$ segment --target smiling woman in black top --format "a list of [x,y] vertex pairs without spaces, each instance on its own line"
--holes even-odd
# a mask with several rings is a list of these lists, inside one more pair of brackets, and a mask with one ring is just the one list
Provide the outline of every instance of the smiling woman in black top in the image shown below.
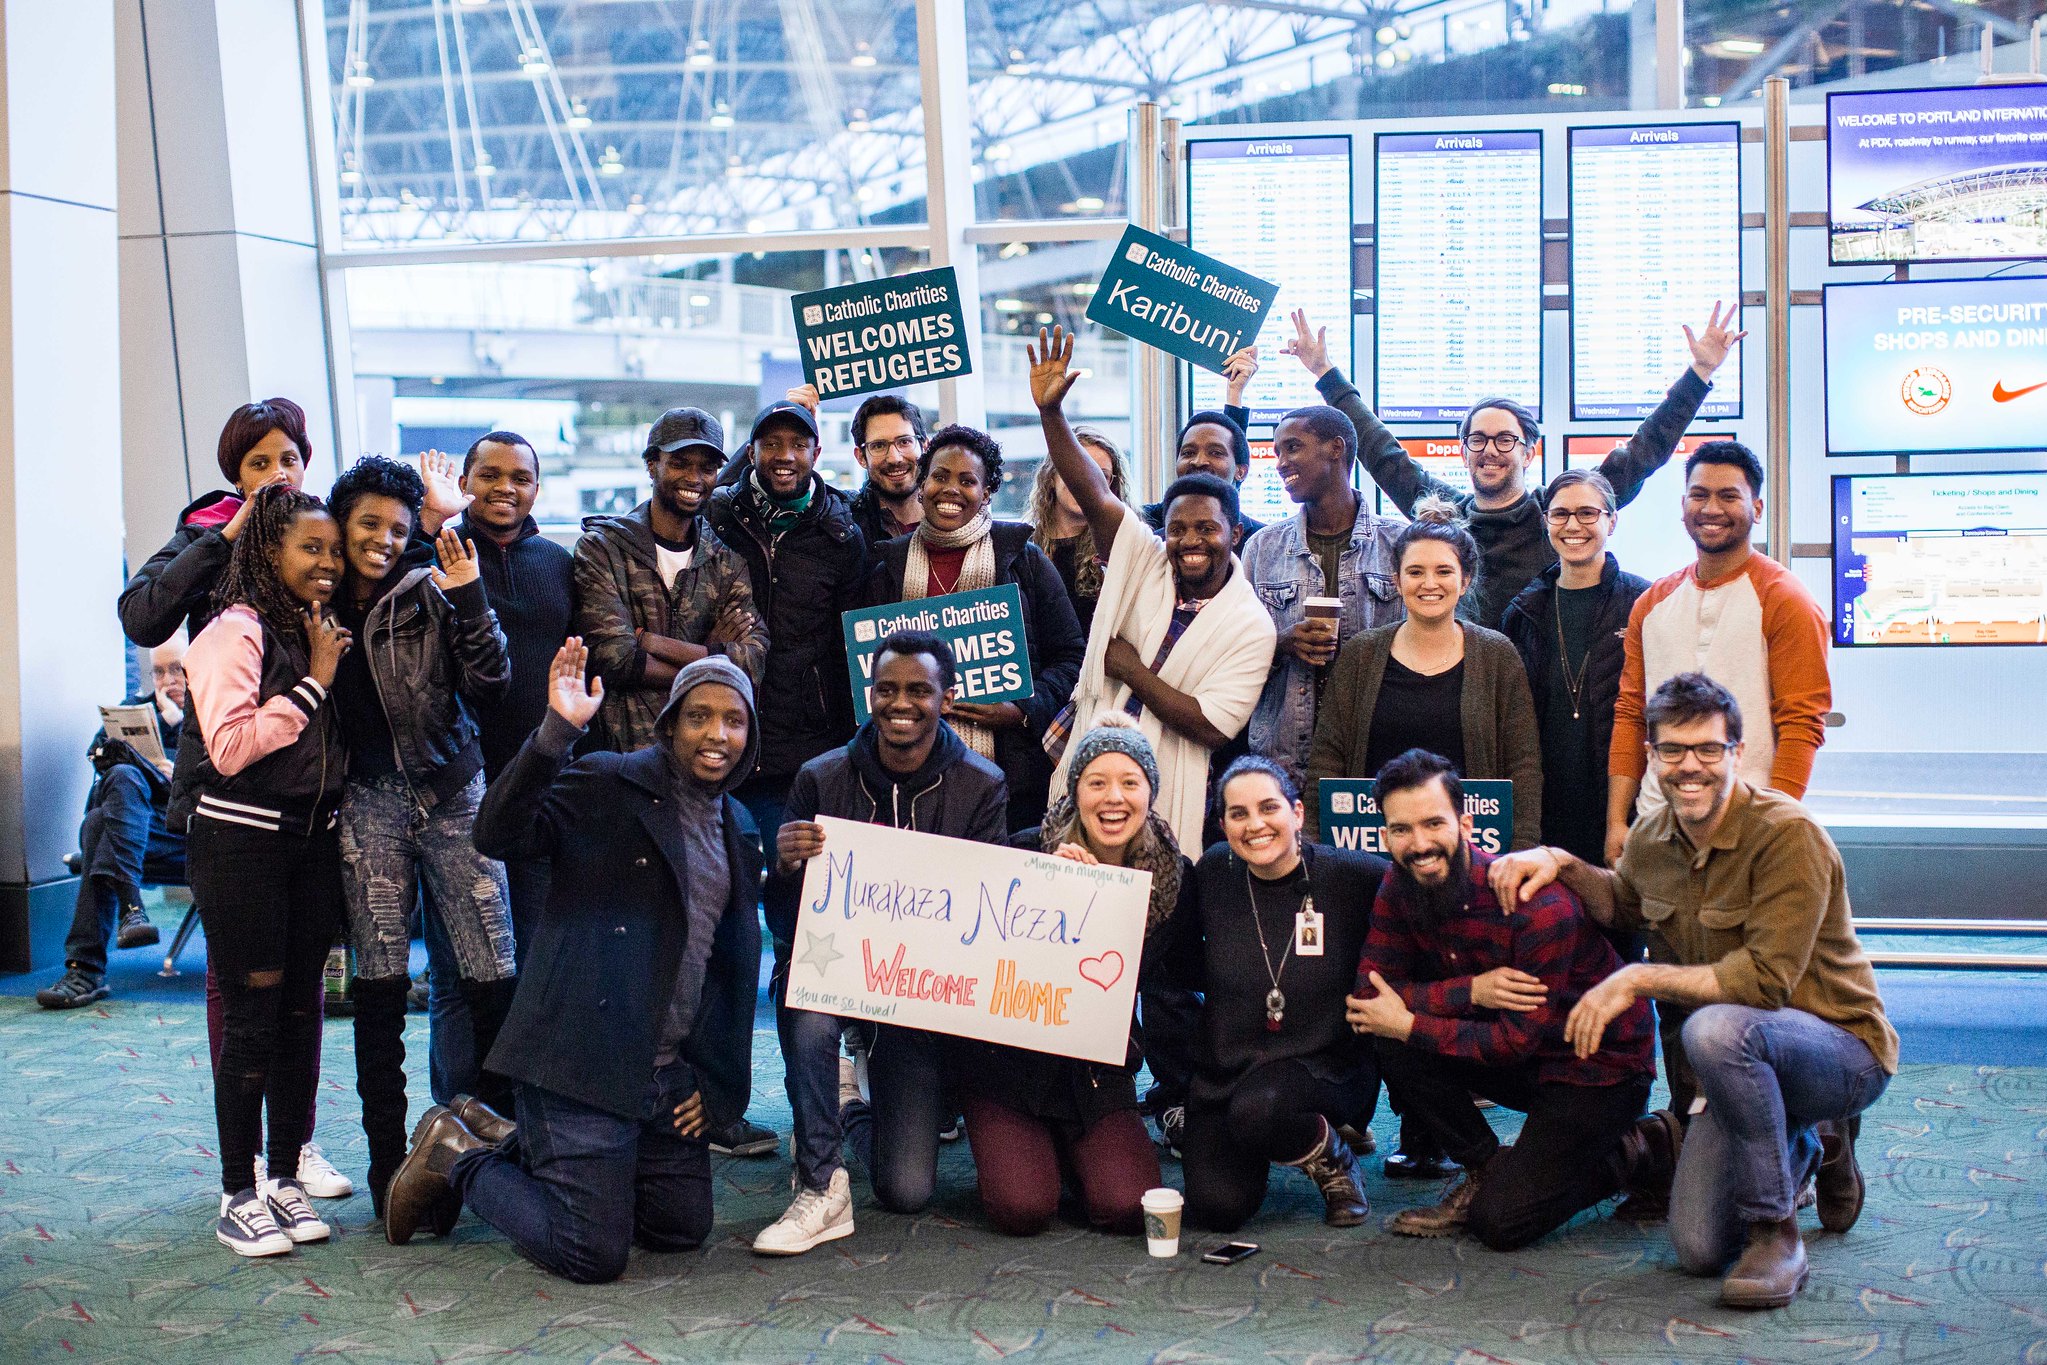
[[1372,901],[1388,864],[1374,855],[1301,842],[1303,808],[1290,781],[1275,763],[1251,755],[1234,761],[1217,786],[1226,843],[1210,848],[1196,868],[1174,947],[1188,958],[1207,993],[1182,1151],[1189,1222],[1222,1232],[1239,1228],[1263,1203],[1270,1164],[1298,1166],[1321,1188],[1331,1226],[1359,1226],[1369,1213],[1355,1158],[1336,1127],[1369,1124],[1379,1086],[1371,1052],[1357,1045],[1344,1022],[1344,997],[1352,987]]

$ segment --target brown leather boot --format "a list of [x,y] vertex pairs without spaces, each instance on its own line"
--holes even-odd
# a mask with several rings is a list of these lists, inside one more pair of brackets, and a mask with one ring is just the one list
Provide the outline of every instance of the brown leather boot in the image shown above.
[[419,1138],[391,1178],[385,1198],[385,1223],[387,1239],[392,1245],[406,1245],[422,1222],[431,1217],[437,1205],[452,1192],[447,1176],[456,1158],[468,1151],[490,1147],[468,1130],[450,1108],[435,1105],[425,1117]]
[[1288,1164],[1300,1168],[1319,1188],[1325,1200],[1325,1222],[1332,1227],[1354,1227],[1362,1224],[1370,1213],[1355,1155],[1325,1117],[1322,1121],[1322,1139],[1306,1156]]
[[1749,1224],[1747,1247],[1722,1281],[1721,1302],[1724,1306],[1746,1309],[1771,1309],[1788,1305],[1807,1281],[1810,1269],[1795,1217],[1782,1220]]
[[475,1096],[465,1094],[454,1097],[448,1107],[474,1135],[491,1145],[498,1145],[516,1132],[516,1124]]
[[1822,1149],[1822,1159],[1815,1181],[1817,1212],[1821,1227],[1832,1233],[1844,1233],[1853,1227],[1859,1218],[1865,1198],[1865,1184],[1857,1159],[1855,1147],[1859,1135],[1860,1115],[1842,1121],[1824,1121],[1817,1125]]
[[1432,1238],[1452,1235],[1465,1226],[1481,1179],[1482,1168],[1466,1168],[1461,1177],[1448,1187],[1442,1200],[1434,1206],[1402,1210],[1389,1221],[1388,1229],[1396,1234],[1413,1237]]

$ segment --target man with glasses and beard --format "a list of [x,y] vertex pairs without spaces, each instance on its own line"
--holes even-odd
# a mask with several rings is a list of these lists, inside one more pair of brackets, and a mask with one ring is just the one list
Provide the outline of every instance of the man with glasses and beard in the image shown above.
[[1685,1134],[1670,1196],[1670,1232],[1680,1267],[1694,1275],[1722,1274],[1721,1303],[1754,1309],[1786,1306],[1808,1279],[1808,1263],[1795,1215],[1796,1194],[1807,1177],[1816,1177],[1817,1215],[1824,1230],[1844,1234],[1859,1218],[1865,1192],[1854,1149],[1861,1113],[1881,1096],[1898,1065],[1898,1044],[1853,925],[1840,853],[1819,823],[1795,800],[1743,778],[1743,716],[1734,694],[1702,673],[1688,671],[1664,682],[1646,704],[1647,753],[1665,802],[1630,830],[1617,869],[1607,871],[1552,846],[1508,855],[1489,867],[1493,891],[1512,914],[1559,886],[1574,892],[1597,923],[1650,932],[1653,961],[1623,966],[1583,994],[1564,1023],[1564,1037],[1581,1060],[1601,1056],[1622,1022],[1621,1045],[1633,1047],[1632,1020],[1646,999],[1688,1008],[1675,1055],[1688,1061],[1701,1098]]
[[[1565,887],[1551,886],[1503,912],[1487,882],[1495,858],[1473,846],[1460,777],[1447,759],[1416,748],[1393,759],[1377,775],[1377,794],[1393,865],[1379,889],[1346,1016],[1357,1033],[1374,1035],[1381,1073],[1409,1119],[1426,1123],[1465,1172],[1437,1206],[1403,1210],[1388,1223],[1392,1232],[1415,1237],[1443,1237],[1466,1227],[1493,1251],[1524,1247],[1634,1180],[1653,1179],[1675,1161],[1677,1126],[1669,1114],[1642,1115],[1654,1076],[1651,1013],[1644,1002],[1614,1013],[1609,1048],[1575,1055],[1565,1038],[1564,1017],[1581,996],[1620,967],[1619,958]],[[1498,1142],[1474,1095],[1528,1114],[1520,1136],[1510,1147]]]

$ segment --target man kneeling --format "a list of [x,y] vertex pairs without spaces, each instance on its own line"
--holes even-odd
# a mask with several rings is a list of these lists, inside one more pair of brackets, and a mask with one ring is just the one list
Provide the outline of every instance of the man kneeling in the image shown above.
[[[1415,748],[1390,761],[1377,775],[1377,794],[1393,866],[1380,886],[1347,1015],[1355,1030],[1376,1035],[1380,1073],[1406,1114],[1427,1124],[1466,1173],[1440,1205],[1396,1214],[1389,1229],[1417,1237],[1445,1236],[1466,1225],[1493,1250],[1511,1250],[1534,1241],[1629,1183],[1666,1178],[1676,1154],[1676,1121],[1665,1112],[1641,1117],[1654,1076],[1651,1011],[1644,1002],[1616,1017],[1607,1047],[1592,1056],[1575,1056],[1564,1037],[1564,1015],[1581,995],[1621,966],[1613,948],[1582,914],[1577,896],[1551,886],[1503,915],[1487,884],[1493,857],[1473,846],[1460,778],[1446,758]],[[1504,1149],[1472,1099],[1475,1094],[1528,1114],[1517,1142]]]
[[554,657],[547,718],[488,792],[475,821],[476,846],[489,857],[553,859],[551,893],[488,1067],[518,1082],[516,1131],[470,1099],[429,1111],[387,1197],[387,1236],[402,1245],[423,1220],[445,1233],[464,1203],[541,1267],[576,1282],[607,1282],[623,1274],[630,1244],[668,1253],[700,1246],[713,1221],[707,1132],[743,1114],[751,1087],[746,1055],[721,1044],[728,1020],[751,1020],[761,945],[753,908],[762,870],[759,843],[744,809],[727,794],[751,772],[759,749],[751,683],[741,669],[716,654],[683,667],[656,722],[659,742],[630,753],[596,753],[562,768],[603,699],[602,680],[585,681],[587,650],[575,636]]
[[1828,1232],[1845,1233],[1859,1217],[1865,1191],[1854,1150],[1860,1114],[1881,1096],[1898,1064],[1898,1037],[1886,1019],[1871,965],[1854,932],[1841,855],[1819,823],[1792,797],[1753,787],[1739,776],[1743,720],[1732,694],[1704,674],[1686,673],[1662,683],[1644,709],[1649,760],[1668,805],[1632,826],[1614,871],[1586,864],[1560,848],[1540,848],[1502,858],[1490,870],[1496,893],[1509,906],[1560,882],[1582,898],[1588,914],[1604,925],[1650,932],[1653,962],[1628,964],[1586,993],[1564,1026],[1579,1056],[1596,1057],[1612,1043],[1612,1022],[1631,1018],[1645,998],[1694,1008],[1682,1029],[1682,1046],[1704,1102],[1687,1130],[1670,1197],[1670,1231],[1680,1265],[1691,1275],[1725,1274],[1720,1299],[1730,1307],[1767,1308],[1788,1305],[1808,1278],[1807,1258],[1795,1216],[1796,1191],[1816,1175],[1819,1222]]

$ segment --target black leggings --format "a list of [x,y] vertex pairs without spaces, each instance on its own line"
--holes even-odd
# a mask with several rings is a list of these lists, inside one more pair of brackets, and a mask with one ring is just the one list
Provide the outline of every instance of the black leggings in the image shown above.
[[1182,1147],[1187,1221],[1194,1226],[1221,1232],[1233,1232],[1257,1212],[1265,1196],[1271,1163],[1295,1163],[1310,1153],[1321,1138],[1325,1116],[1331,1126],[1368,1124],[1375,1109],[1378,1086],[1376,1073],[1368,1064],[1341,1082],[1324,1079],[1295,1059],[1253,1068],[1231,1091],[1225,1104],[1189,1103]]
[[[331,830],[304,838],[200,818],[192,819],[188,847],[189,883],[205,929],[209,958],[223,1001],[223,1040],[215,1074],[215,1104],[224,1191],[233,1195],[254,1185],[254,1154],[265,1149],[271,1172],[295,1173],[314,1097],[321,1026],[317,981],[340,924],[342,903],[338,840]],[[269,1115],[268,1144],[262,1142],[266,1101]]]

